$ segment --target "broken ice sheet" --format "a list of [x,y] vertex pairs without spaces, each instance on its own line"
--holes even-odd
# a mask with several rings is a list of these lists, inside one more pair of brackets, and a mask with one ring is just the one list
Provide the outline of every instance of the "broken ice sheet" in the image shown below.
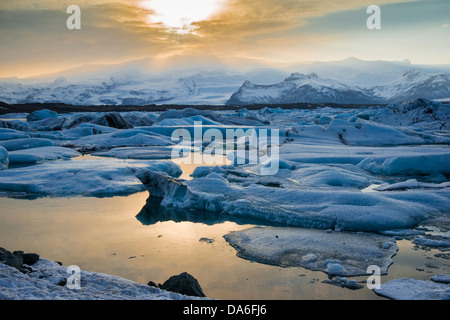
[[367,268],[373,265],[380,267],[381,274],[387,274],[388,268],[393,262],[392,258],[398,250],[396,243],[389,237],[371,233],[330,232],[314,229],[263,227],[254,227],[245,230],[231,232],[224,236],[225,240],[236,249],[239,257],[265,264],[286,267],[302,267],[314,271],[322,271],[331,276],[355,276],[368,275]]

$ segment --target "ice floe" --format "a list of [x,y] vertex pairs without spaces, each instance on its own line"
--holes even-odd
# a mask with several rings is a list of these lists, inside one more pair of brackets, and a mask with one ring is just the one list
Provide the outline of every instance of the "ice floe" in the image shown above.
[[171,159],[173,155],[172,154],[172,149],[169,147],[155,146],[150,147],[132,147],[114,148],[106,152],[97,152],[92,155],[98,156],[115,158],[122,159],[138,159],[143,160],[160,159]]
[[130,194],[146,190],[140,181],[135,177],[135,173],[139,168],[146,167],[156,171],[166,172],[174,176],[178,176],[182,173],[179,166],[169,161],[131,161],[111,159],[109,161],[95,160],[84,161],[66,160],[60,160],[39,164],[32,166],[16,168],[0,171],[0,191],[12,193],[21,193],[38,197],[47,196],[59,197],[70,196],[88,196],[101,197]]
[[14,139],[10,140],[0,141],[0,146],[4,147],[6,150],[11,151],[19,150],[24,149],[29,149],[33,148],[50,146],[54,146],[54,144],[52,140],[40,138],[24,138],[22,139]]
[[58,147],[54,146],[49,146],[47,147],[40,147],[29,149],[25,149],[13,151],[9,151],[9,161],[10,165],[34,164],[35,163],[60,159],[68,159],[79,156],[79,152],[69,148]]
[[311,270],[324,272],[332,276],[356,276],[369,274],[368,267],[374,265],[379,267],[382,274],[387,274],[388,267],[393,263],[392,257],[397,252],[398,248],[394,241],[389,237],[367,233],[329,232],[322,230],[291,228],[276,228],[257,227],[240,231],[232,232],[226,235],[225,239],[236,249],[239,256],[245,259],[267,264],[285,267],[301,267]]
[[7,150],[1,146],[0,147],[0,170],[3,170],[7,168],[9,163],[9,159]]
[[381,285],[380,289],[373,289],[377,294],[394,300],[450,300],[450,285],[447,283],[441,283],[433,281],[406,278],[392,280]]
[[[177,180],[160,173],[144,169],[138,172],[137,176],[146,186],[151,196],[162,198],[162,205],[169,207],[205,210],[230,215],[237,215],[263,219],[270,223],[279,223],[291,226],[326,229],[335,228],[352,231],[374,231],[411,228],[423,221],[447,211],[450,204],[450,194],[448,190],[412,190],[405,192],[366,193],[334,186],[325,188],[305,188],[291,177],[267,177],[256,175],[240,169],[223,166],[222,171],[213,176],[208,175],[188,181]],[[200,172],[194,172],[197,176]]]

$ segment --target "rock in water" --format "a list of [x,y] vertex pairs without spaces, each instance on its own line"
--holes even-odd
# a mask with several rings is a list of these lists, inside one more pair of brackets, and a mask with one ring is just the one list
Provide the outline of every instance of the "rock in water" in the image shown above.
[[190,296],[206,297],[204,293],[197,280],[192,276],[185,272],[177,276],[173,276],[166,281],[160,288],[164,290],[178,293]]

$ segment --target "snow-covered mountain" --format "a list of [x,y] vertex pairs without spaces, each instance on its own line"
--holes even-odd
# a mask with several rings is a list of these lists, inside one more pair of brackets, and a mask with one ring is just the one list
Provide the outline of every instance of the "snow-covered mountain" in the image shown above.
[[142,105],[156,103],[160,103],[181,97],[188,99],[189,97],[198,93],[195,80],[191,78],[167,79],[155,80],[151,81],[137,78],[133,78],[125,75],[121,77],[111,76],[104,80],[86,82],[70,82],[63,78],[58,78],[54,82],[50,83],[20,84],[22,83],[0,83],[0,100],[9,103],[41,103],[62,102],[77,105]]
[[265,104],[314,103],[346,103],[350,104],[379,103],[393,103],[405,100],[413,100],[417,98],[436,99],[450,98],[450,74],[439,73],[435,74],[427,74],[411,69],[403,74],[400,78],[382,85],[370,86],[358,86],[329,78],[322,78],[314,73],[307,75],[294,73],[283,81],[272,85],[259,85],[246,81],[237,92],[233,94],[227,104],[232,105]]
[[412,69],[403,74],[400,78],[385,85],[376,86],[369,90],[372,94],[382,99],[395,102],[396,101],[410,100],[415,98],[422,97],[428,99],[444,99],[450,97],[450,73],[425,74]]
[[297,73],[293,73],[282,82],[272,85],[257,85],[247,81],[242,86],[230,99],[227,103],[237,105],[255,104],[266,103],[273,104],[278,103],[283,104],[308,102],[313,103],[369,103],[373,101],[372,97],[367,95],[362,89],[356,86],[348,85],[333,79],[325,78],[320,78],[314,73],[307,75]]
[[[26,103],[64,103],[76,105],[139,105],[162,104],[207,105],[231,104],[242,105],[257,103],[294,103],[299,102],[322,103],[374,103],[397,102],[403,100],[413,100],[417,98],[438,99],[450,99],[450,67],[413,65],[408,61],[397,62],[381,61],[365,61],[353,58],[340,61],[307,63],[299,65],[280,66],[254,65],[247,61],[239,68],[217,62],[200,67],[194,60],[190,67],[180,62],[183,67],[163,67],[148,59],[114,65],[98,66],[84,66],[61,72],[27,79],[9,78],[0,79],[0,100],[9,104]],[[298,71],[288,76],[293,70]]]

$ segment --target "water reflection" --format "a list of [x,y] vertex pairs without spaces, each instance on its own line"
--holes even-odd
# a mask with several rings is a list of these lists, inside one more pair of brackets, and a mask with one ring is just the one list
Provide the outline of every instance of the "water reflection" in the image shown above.
[[147,200],[145,205],[136,217],[136,219],[144,225],[150,226],[158,223],[172,221],[177,223],[184,222],[200,223],[210,226],[227,222],[232,222],[238,225],[253,225],[276,226],[283,226],[280,224],[271,223],[262,219],[260,219],[249,217],[244,217],[212,212],[204,210],[190,209],[181,209],[161,206],[162,199],[153,197],[149,197]]

